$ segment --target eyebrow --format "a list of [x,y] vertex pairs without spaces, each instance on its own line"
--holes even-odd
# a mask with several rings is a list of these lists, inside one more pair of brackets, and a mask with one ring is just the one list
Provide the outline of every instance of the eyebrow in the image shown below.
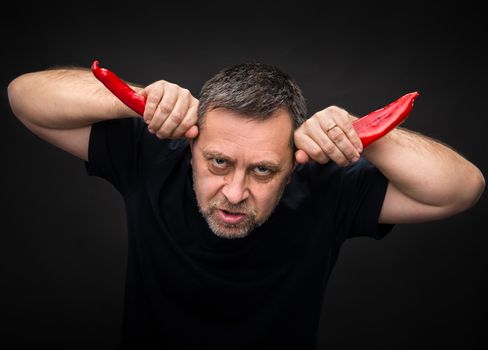
[[[276,163],[272,161],[264,160],[254,163],[250,164],[249,168],[253,168],[261,166],[265,167],[274,172],[277,172],[281,170],[281,166],[277,163]],[[213,158],[217,158],[222,159],[232,164],[235,162],[231,159],[231,158],[224,154],[220,152],[216,151],[210,151],[202,150],[203,156],[207,159]]]
[[230,162],[232,161],[229,157],[222,153],[217,151],[210,151],[202,150],[203,156],[208,159],[211,158],[218,158],[223,159]]

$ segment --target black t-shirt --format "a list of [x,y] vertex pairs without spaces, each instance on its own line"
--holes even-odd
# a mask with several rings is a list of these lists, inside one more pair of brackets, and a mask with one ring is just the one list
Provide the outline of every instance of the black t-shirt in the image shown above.
[[325,165],[313,163],[298,166],[280,202],[268,221],[243,239],[225,239],[214,235],[199,212],[192,185],[191,153],[185,140],[161,140],[149,133],[143,121],[138,118],[126,118],[93,124],[89,144],[89,162],[85,162],[88,174],[108,179],[123,196],[128,224],[128,260],[121,348],[202,349],[315,349],[323,296],[327,282],[344,240],[356,236],[383,237],[391,227],[377,224],[388,181],[375,167],[363,160],[342,169],[331,162]]

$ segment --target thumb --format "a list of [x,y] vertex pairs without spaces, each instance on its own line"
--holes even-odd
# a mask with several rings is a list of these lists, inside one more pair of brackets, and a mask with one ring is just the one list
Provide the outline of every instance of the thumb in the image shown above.
[[197,126],[195,125],[194,124],[191,128],[186,131],[184,136],[188,139],[195,139],[198,135],[199,131]]
[[136,93],[145,97],[147,97],[147,93],[145,89],[146,88],[140,88],[136,90]]
[[295,158],[297,163],[304,164],[310,161],[310,157],[308,155],[305,151],[298,149],[295,153]]

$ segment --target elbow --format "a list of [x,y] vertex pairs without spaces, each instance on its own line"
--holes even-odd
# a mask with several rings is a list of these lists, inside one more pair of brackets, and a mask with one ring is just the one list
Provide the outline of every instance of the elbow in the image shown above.
[[474,182],[475,182],[474,189],[475,187],[474,194],[472,204],[473,205],[477,203],[484,191],[486,185],[484,176],[478,168],[476,168],[476,174]]
[[14,115],[18,118],[20,118],[22,113],[21,110],[21,101],[23,80],[23,76],[21,76],[16,78],[10,82],[7,88],[7,92],[9,104],[12,111]]
[[466,177],[461,190],[463,192],[459,194],[458,201],[455,202],[455,211],[460,212],[467,210],[476,205],[483,193],[485,189],[485,179],[483,175],[479,169],[475,166],[471,164],[471,169],[468,176]]
[[8,84],[7,91],[8,99],[11,109],[14,110],[14,104],[15,104],[18,87],[17,88],[18,85],[17,80],[20,78],[16,78]]
[[33,97],[32,90],[36,83],[31,73],[27,73],[19,76],[13,80],[8,84],[7,91],[8,99],[11,110],[15,117],[23,123],[28,122],[32,122],[36,123],[39,116],[43,109],[39,107],[39,102]]

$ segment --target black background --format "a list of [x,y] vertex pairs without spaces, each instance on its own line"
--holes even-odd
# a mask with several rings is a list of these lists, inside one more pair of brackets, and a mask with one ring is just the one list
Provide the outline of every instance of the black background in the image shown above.
[[[0,274],[0,345],[3,349],[47,346],[74,349],[114,349],[120,335],[126,247],[125,215],[121,197],[105,180],[86,176],[83,162],[34,136],[10,112],[6,90],[8,82],[20,74],[59,65],[89,66],[94,58],[127,80],[145,85],[162,78],[186,87],[197,95],[204,81],[224,66],[244,61],[257,60],[279,66],[301,84],[311,114],[334,103],[360,116],[414,90],[421,92],[412,113],[404,126],[446,142],[476,164],[486,176],[488,169],[486,132],[488,125],[485,105],[487,92],[487,22],[483,10],[467,2],[457,3],[411,2],[294,2],[287,4],[256,2],[185,3],[177,4],[136,1],[131,4],[72,2],[39,6],[14,4],[0,14],[2,44],[0,140],[1,169]],[[328,287],[319,331],[319,349],[354,349],[362,345],[379,349],[434,349],[486,347],[487,311],[487,248],[486,228],[487,202],[485,194],[474,209],[438,222],[399,226],[383,241],[360,238],[346,242]]]

